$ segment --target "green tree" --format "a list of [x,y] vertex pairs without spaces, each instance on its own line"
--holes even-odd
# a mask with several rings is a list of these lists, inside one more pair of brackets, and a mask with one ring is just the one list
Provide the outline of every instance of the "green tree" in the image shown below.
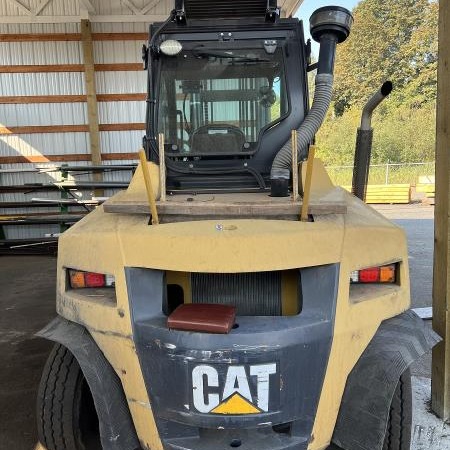
[[373,117],[374,137],[371,163],[400,163],[430,161],[434,160],[435,134],[435,104],[436,98],[438,5],[437,1],[419,0],[363,0],[354,10],[355,23],[350,38],[338,47],[336,67],[334,104],[317,136],[319,155],[329,165],[349,165],[353,163],[357,127],[360,121],[362,107],[367,100],[385,80],[390,79],[394,84],[394,90],[390,97],[377,108]]
[[435,99],[437,48],[437,3],[426,0],[363,0],[353,11],[355,22],[349,39],[338,47],[335,82],[335,111],[339,116],[347,109],[354,105],[360,105],[388,78],[393,81],[397,94],[395,94],[398,103],[422,104]]

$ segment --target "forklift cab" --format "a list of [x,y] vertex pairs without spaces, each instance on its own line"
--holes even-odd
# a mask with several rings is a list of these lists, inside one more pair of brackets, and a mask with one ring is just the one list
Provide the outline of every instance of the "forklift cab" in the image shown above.
[[176,21],[152,26],[149,50],[145,54],[148,60],[149,98],[147,116],[147,131],[144,143],[149,159],[158,163],[157,135],[163,133],[167,166],[167,187],[172,190],[233,189],[266,189],[274,156],[289,138],[290,132],[301,124],[308,109],[307,71],[309,52],[304,40],[302,22],[297,19],[287,19],[271,22],[262,17],[231,19],[199,19],[188,16],[185,22]]

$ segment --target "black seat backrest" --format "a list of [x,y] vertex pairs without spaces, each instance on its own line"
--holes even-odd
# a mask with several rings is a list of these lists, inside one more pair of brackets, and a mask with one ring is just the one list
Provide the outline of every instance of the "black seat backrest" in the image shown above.
[[196,153],[237,153],[243,151],[243,146],[246,140],[244,133],[236,126],[225,124],[218,124],[214,125],[211,124],[202,126],[195,130],[191,138],[191,152]]

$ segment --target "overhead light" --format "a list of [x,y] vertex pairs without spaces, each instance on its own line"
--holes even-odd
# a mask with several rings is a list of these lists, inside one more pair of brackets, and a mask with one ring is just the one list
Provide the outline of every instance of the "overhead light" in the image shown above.
[[163,42],[162,42],[160,46],[160,51],[164,54],[168,56],[174,56],[178,54],[182,51],[182,45],[179,41],[175,40],[167,40]]

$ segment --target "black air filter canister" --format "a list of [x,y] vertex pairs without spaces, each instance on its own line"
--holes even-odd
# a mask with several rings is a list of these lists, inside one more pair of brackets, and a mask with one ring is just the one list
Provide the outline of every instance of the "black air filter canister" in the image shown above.
[[282,272],[278,271],[272,272],[242,273],[235,274],[213,273],[191,273],[192,303],[214,303],[236,306],[238,316],[279,316],[282,314],[281,287]]

